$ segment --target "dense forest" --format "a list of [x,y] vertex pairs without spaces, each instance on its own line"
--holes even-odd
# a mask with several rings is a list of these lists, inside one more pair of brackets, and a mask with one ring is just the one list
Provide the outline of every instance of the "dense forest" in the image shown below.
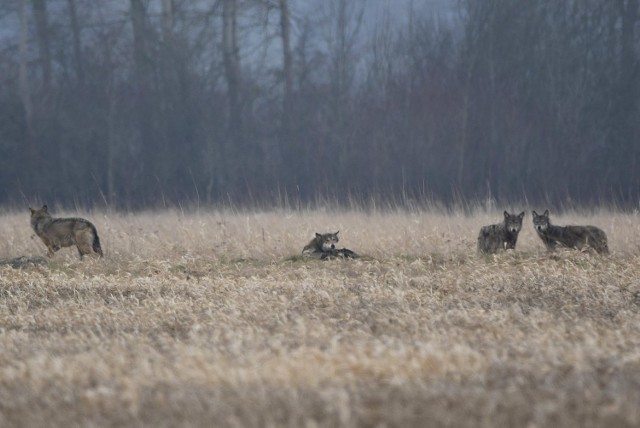
[[3,0],[0,13],[0,205],[21,205],[43,202],[129,209],[187,204],[305,204],[319,201],[419,203],[425,201],[487,200],[582,205],[609,203],[636,208],[640,191],[640,19],[639,0],[451,0],[447,8],[433,9],[426,0],[387,2],[366,0],[135,0]]

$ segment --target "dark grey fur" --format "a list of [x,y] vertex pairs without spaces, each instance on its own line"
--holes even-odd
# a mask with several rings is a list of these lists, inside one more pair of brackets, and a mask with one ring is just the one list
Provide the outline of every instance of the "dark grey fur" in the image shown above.
[[519,233],[522,227],[522,221],[525,213],[523,212],[517,215],[504,211],[504,219],[503,223],[495,224],[482,227],[478,235],[477,246],[479,252],[488,254],[492,254],[502,250],[511,249],[515,249]]
[[589,225],[585,226],[577,226],[573,225],[565,226],[556,226],[551,224],[549,218],[549,210],[540,215],[533,211],[532,212],[534,228],[541,239],[548,251],[552,251],[559,245],[569,248],[578,249],[589,247],[593,249],[600,254],[609,254],[607,237],[604,231],[597,227]]
[[340,249],[333,249],[323,252],[320,258],[324,260],[325,259],[340,258],[356,258],[357,254],[351,250],[344,248]]
[[335,258],[353,258],[357,257],[356,253],[348,249],[344,248],[340,249],[336,248],[336,245],[339,241],[338,235],[339,231],[335,233],[323,233],[325,234],[316,233],[314,238],[303,248],[302,253],[303,256],[317,258],[325,260]]

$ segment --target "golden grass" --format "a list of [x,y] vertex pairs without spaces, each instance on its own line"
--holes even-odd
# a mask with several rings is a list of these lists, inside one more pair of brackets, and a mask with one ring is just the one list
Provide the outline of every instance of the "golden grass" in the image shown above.
[[[79,213],[97,224],[106,258],[80,262],[75,249],[62,249],[48,265],[19,270],[0,266],[0,426],[392,426],[639,426],[640,414],[640,222],[637,215],[602,211],[593,215],[552,216],[554,223],[591,223],[608,233],[612,254],[606,257],[566,250],[548,255],[533,230],[528,210],[516,252],[484,257],[474,252],[479,226],[499,221],[502,213],[450,214],[431,212],[328,212],[192,213],[170,212],[123,215]],[[45,254],[46,249],[29,228],[28,213],[3,213],[0,224],[0,258]],[[296,258],[313,233],[339,230],[343,245],[365,255],[364,259],[326,262]]]

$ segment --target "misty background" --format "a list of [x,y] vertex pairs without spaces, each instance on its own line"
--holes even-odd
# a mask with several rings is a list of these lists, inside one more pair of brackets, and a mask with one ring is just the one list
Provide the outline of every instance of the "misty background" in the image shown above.
[[540,204],[614,204],[637,208],[639,192],[640,0],[107,0],[3,0],[0,4],[0,205],[21,205],[41,203],[132,209],[190,204],[303,204],[320,202],[413,204],[428,200],[449,204],[461,200],[521,201]]

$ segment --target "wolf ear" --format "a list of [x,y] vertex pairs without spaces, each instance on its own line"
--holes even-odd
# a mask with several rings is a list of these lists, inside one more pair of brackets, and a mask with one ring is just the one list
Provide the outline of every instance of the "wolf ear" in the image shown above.
[[525,212],[523,212],[525,211],[522,212],[517,216],[521,219],[525,216]]
[[321,238],[322,236],[322,235],[316,232],[315,235],[317,238]]
[[543,216],[544,216],[548,217],[549,215],[549,211],[547,208],[543,214]]
[[505,210],[503,214],[504,214],[504,218],[506,219],[509,218],[510,214]]
[[339,230],[334,234],[337,235],[338,235],[339,231]]
[[32,215],[34,214],[35,210],[33,210],[30,206],[29,209]]
[[534,209],[532,212],[532,216],[535,218],[539,216],[538,215]]
[[44,206],[43,204],[42,211],[46,213],[47,211],[48,213],[48,208],[46,204]]

